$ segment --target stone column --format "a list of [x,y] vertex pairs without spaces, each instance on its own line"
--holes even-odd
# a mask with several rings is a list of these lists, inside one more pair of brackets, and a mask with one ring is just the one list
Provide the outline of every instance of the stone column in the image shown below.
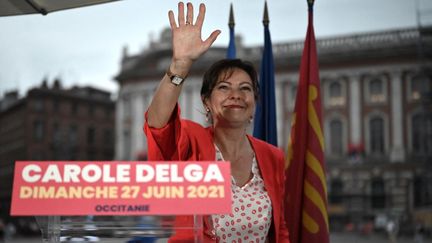
[[362,118],[361,115],[361,92],[360,75],[350,76],[349,95],[349,99],[350,105],[349,110],[350,132],[350,144],[358,145],[362,142],[361,127]]
[[403,138],[403,117],[402,115],[404,111],[403,109],[402,102],[403,95],[402,88],[402,83],[401,74],[398,70],[391,73],[391,79],[390,83],[391,91],[390,93],[391,97],[391,118],[392,138],[390,152],[390,162],[402,162],[405,158],[405,152]]
[[123,155],[123,127],[123,101],[121,98],[121,93],[122,95],[121,89],[119,93],[119,98],[118,98],[116,103],[115,122],[115,160],[122,160],[124,156]]
[[144,114],[144,98],[142,95],[143,91],[138,88],[131,98],[132,110],[132,125],[131,134],[132,146],[131,153],[132,151],[131,159],[136,160],[138,155],[144,148],[144,139],[143,126],[144,118],[143,120]]

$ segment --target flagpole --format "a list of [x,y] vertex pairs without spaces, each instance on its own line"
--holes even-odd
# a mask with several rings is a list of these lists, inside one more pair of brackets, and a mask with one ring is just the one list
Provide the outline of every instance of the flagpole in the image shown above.
[[264,26],[268,26],[269,24],[269,18],[267,5],[267,1],[265,1],[264,12],[263,17],[263,21],[262,21]]
[[264,32],[264,45],[259,78],[260,93],[259,97],[259,101],[257,101],[256,110],[254,118],[254,123],[253,136],[269,143],[277,147],[277,126],[275,94],[275,88],[274,65],[272,46],[269,28],[269,18],[267,5],[267,1],[265,1],[263,18]]
[[235,27],[234,14],[233,9],[233,5],[231,2],[230,7],[229,21],[228,24],[229,28],[233,28]]
[[308,6],[309,13],[310,12],[314,11],[313,10],[314,0],[307,0]]
[[235,35],[234,29],[235,25],[234,17],[233,4],[231,3],[230,7],[229,20],[228,22],[230,37],[229,43],[227,51],[227,59],[235,59],[236,57]]
[[292,124],[287,159],[286,182],[285,219],[287,222],[289,233],[291,243],[329,243],[329,225],[327,209],[327,195],[326,176],[324,156],[324,136],[322,127],[322,107],[321,103],[318,59],[313,24],[313,8],[314,0],[307,0],[308,8],[308,26],[301,60],[298,86],[294,111],[292,117]]

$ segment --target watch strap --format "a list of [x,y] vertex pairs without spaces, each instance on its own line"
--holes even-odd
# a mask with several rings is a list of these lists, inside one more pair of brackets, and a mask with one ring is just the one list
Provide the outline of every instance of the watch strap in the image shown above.
[[180,75],[172,73],[170,69],[170,66],[169,66],[166,71],[167,76],[172,80],[174,77],[175,76],[180,77],[178,78],[186,79],[187,75],[184,77]]

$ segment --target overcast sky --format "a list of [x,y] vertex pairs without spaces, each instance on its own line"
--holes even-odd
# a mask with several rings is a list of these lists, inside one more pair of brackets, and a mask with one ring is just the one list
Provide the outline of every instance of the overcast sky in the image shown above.
[[[176,8],[178,0],[126,0],[106,4],[51,13],[46,16],[34,15],[0,17],[0,98],[6,92],[17,88],[22,96],[29,88],[39,85],[46,76],[51,86],[53,78],[59,77],[66,88],[75,85],[88,85],[114,92],[119,89],[113,78],[118,72],[123,47],[127,46],[130,54],[136,54],[147,47],[150,39],[157,39],[162,29],[169,26],[167,14],[168,10]],[[418,26],[416,5],[420,5],[421,23],[432,23],[432,0],[315,0],[314,21],[316,38],[339,35]],[[263,33],[262,20],[264,0],[207,0],[197,1],[193,0],[194,5],[204,2],[207,6],[207,13],[203,33],[205,39],[215,28],[223,31],[214,45],[226,46],[229,39],[227,23],[230,3],[233,3],[236,23],[235,32],[243,36],[244,44],[257,46],[263,44]],[[307,7],[306,0],[268,0],[271,38],[274,43],[304,39],[307,25]]]

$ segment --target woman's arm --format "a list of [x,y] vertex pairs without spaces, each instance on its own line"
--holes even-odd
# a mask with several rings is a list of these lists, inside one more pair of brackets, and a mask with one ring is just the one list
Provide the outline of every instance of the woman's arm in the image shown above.
[[[201,38],[201,31],[205,16],[205,4],[200,4],[198,16],[194,24],[193,20],[194,18],[193,7],[191,3],[187,3],[187,15],[184,14],[184,2],[178,3],[178,25],[175,20],[173,11],[168,12],[172,35],[173,54],[171,63],[169,67],[170,72],[181,77],[186,77],[194,61],[207,51],[220,33],[219,29],[214,31],[204,42]],[[148,109],[147,118],[147,122],[150,127],[159,128],[163,127],[169,120],[177,102],[182,88],[182,84],[178,85],[173,84],[166,73],[159,84],[154,96]]]

